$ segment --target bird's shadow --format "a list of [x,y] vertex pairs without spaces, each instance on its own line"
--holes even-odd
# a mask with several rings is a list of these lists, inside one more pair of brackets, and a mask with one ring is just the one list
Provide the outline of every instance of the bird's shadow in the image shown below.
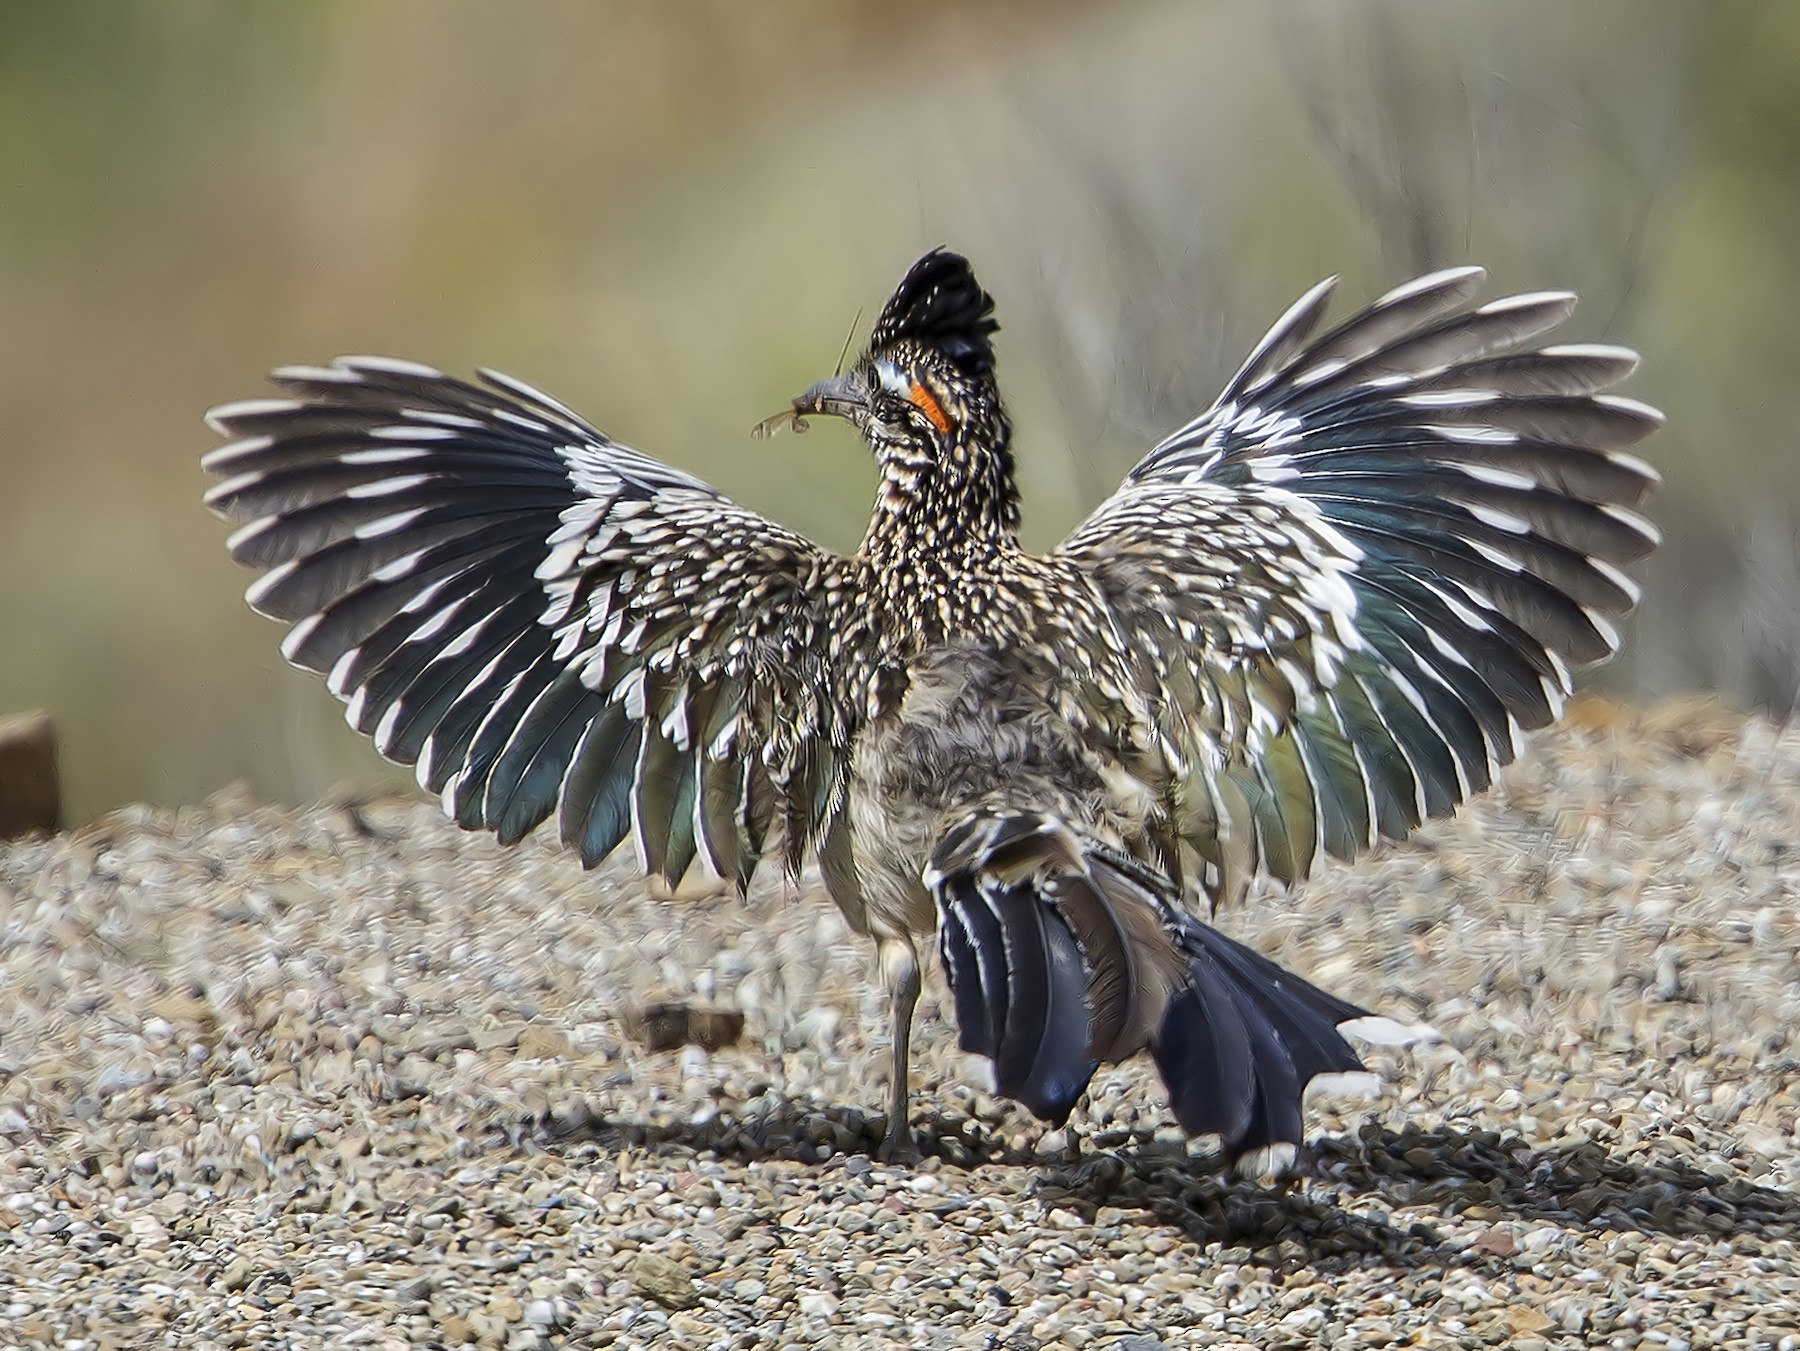
[[[1352,1134],[1314,1140],[1285,1181],[1273,1183],[1240,1176],[1219,1157],[1195,1156],[1186,1144],[1120,1130],[1094,1132],[1074,1152],[1021,1149],[978,1120],[948,1112],[913,1126],[922,1156],[935,1159],[952,1205],[958,1172],[994,1168],[1023,1169],[1022,1195],[1081,1215],[1096,1226],[1134,1213],[1179,1230],[1197,1244],[1273,1251],[1277,1265],[1329,1269],[1375,1257],[1404,1267],[1535,1260],[1529,1252],[1446,1242],[1429,1219],[1385,1218],[1362,1202],[1397,1211],[1549,1225],[1572,1231],[1621,1231],[1710,1240],[1749,1230],[1770,1238],[1800,1239],[1800,1195],[1699,1168],[1685,1158],[1674,1139],[1640,1141],[1628,1155],[1597,1141],[1535,1148],[1515,1134],[1455,1126],[1396,1130],[1371,1124]],[[767,1093],[747,1110],[695,1123],[657,1124],[595,1116],[583,1108],[519,1124],[507,1132],[515,1146],[562,1151],[588,1144],[607,1152],[630,1147],[673,1158],[707,1155],[731,1161],[785,1160],[852,1177],[869,1173],[880,1135],[880,1118]]]

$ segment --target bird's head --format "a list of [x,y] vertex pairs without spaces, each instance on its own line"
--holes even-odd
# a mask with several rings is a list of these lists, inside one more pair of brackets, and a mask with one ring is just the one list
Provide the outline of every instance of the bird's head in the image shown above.
[[918,491],[967,497],[969,507],[987,507],[1016,529],[1017,509],[1009,447],[1010,425],[1001,405],[994,372],[994,304],[963,257],[940,247],[924,255],[909,269],[875,321],[867,349],[847,371],[820,382],[794,400],[789,420],[823,413],[847,419],[862,433],[882,466],[888,487],[909,499]]

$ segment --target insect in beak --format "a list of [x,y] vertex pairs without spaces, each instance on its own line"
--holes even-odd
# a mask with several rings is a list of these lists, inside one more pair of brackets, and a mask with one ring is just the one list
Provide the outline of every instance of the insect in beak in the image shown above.
[[840,417],[858,425],[867,412],[867,396],[861,379],[853,373],[846,373],[821,381],[793,400],[790,408],[777,413],[757,424],[752,433],[760,439],[769,437],[777,431],[785,429],[800,433],[807,429],[807,417],[816,413]]

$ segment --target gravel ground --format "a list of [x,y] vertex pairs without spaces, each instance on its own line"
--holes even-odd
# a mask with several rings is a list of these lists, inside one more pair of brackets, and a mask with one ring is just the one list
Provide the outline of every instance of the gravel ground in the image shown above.
[[[1800,1348],[1800,1071],[1791,1044],[1800,1004],[1800,735],[1693,704],[1638,714],[1590,700],[1461,819],[1224,920],[1234,932],[1343,995],[1443,1032],[1438,1043],[1370,1056],[1386,1087],[1372,1099],[1312,1095],[1310,1145],[1286,1184],[1234,1177],[1172,1129],[1148,1066],[1102,1071],[1069,1139],[984,1095],[945,1022],[942,983],[928,983],[915,1061],[916,1121],[928,1158],[917,1170],[875,1164],[885,1015],[866,952],[816,894],[655,899],[622,871],[585,875],[544,841],[505,852],[400,799],[290,813],[229,799],[179,813],[127,811],[71,835],[0,847],[0,1347],[583,1346],[1328,1347],[1366,1345]],[[651,1053],[633,1012],[667,997],[743,1010],[736,1046]]]

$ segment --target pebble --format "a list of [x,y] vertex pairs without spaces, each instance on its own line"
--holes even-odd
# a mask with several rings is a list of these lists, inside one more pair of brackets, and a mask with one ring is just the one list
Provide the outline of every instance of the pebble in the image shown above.
[[640,1253],[631,1266],[631,1281],[636,1288],[664,1306],[673,1309],[687,1309],[699,1304],[699,1296],[692,1274],[677,1261],[654,1253]]
[[[1307,1147],[1285,1186],[1237,1178],[1173,1132],[1151,1065],[1105,1068],[1064,1133],[974,1089],[986,1074],[957,1050],[942,980],[929,976],[916,1030],[914,1122],[926,1160],[914,1170],[874,1159],[886,1070],[886,1015],[866,948],[816,894],[769,879],[746,903],[704,892],[661,900],[614,864],[587,874],[544,839],[505,851],[405,799],[294,812],[235,802],[175,812],[136,808],[70,834],[0,846],[0,1346],[108,1346],[92,1311],[105,1309],[114,1346],[733,1347],[892,1345],[1138,1350],[1329,1346],[1800,1348],[1800,1067],[1791,1045],[1800,996],[1800,732],[1681,706],[1637,713],[1583,701],[1463,816],[1284,895],[1262,887],[1221,925],[1342,996],[1442,1034],[1414,1050],[1367,1049],[1381,1096],[1309,1095]],[[742,1030],[698,1052],[651,1052],[636,1012],[660,1004],[741,1012]]]

